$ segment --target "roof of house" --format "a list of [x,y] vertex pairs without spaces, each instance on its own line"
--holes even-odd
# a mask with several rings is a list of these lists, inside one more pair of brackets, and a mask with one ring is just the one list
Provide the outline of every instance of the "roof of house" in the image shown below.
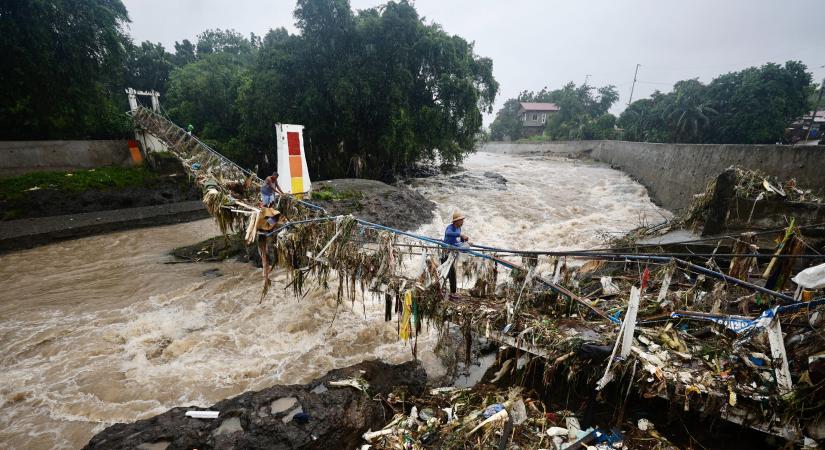
[[558,111],[561,109],[554,103],[544,103],[524,102],[520,102],[521,108],[527,111]]

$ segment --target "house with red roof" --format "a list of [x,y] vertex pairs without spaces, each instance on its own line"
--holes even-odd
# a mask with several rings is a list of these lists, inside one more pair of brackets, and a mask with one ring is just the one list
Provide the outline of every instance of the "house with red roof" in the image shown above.
[[546,123],[549,117],[553,114],[557,113],[560,109],[556,104],[552,103],[524,102],[520,102],[519,117],[522,123],[523,129],[523,136],[528,137],[542,134]]

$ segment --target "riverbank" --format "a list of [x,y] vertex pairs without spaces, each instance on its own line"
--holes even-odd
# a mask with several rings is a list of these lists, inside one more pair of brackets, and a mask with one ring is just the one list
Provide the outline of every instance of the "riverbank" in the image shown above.
[[[368,430],[383,427],[387,415],[393,412],[385,403],[374,399],[385,399],[391,396],[418,396],[423,394],[427,376],[420,363],[415,360],[395,366],[378,361],[366,361],[356,365],[331,371],[326,375],[307,384],[277,385],[258,391],[251,391],[219,402],[207,408],[191,407],[176,407],[156,417],[127,424],[115,424],[95,435],[83,449],[103,449],[107,450],[185,448],[265,448],[269,449],[318,448],[358,448],[362,434]],[[216,418],[201,419],[186,416],[188,411],[215,411]]]
[[163,156],[155,156],[151,164],[133,168],[111,167],[63,172],[34,172],[17,176],[0,178],[0,221],[7,221],[103,211],[177,203],[201,199],[200,190],[189,179],[178,162]]
[[154,154],[150,161],[140,167],[105,167],[65,172],[33,172],[15,176],[0,178],[0,253],[29,248],[53,242],[140,227],[163,225],[201,219],[209,216],[200,201],[200,191],[185,173],[179,162],[168,155]]

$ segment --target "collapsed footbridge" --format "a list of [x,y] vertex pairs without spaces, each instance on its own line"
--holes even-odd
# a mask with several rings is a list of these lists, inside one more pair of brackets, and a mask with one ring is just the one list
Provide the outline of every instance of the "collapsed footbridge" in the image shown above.
[[[803,300],[791,293],[733,276],[743,259],[777,266],[786,256],[749,254],[732,257],[727,271],[712,255],[699,265],[688,258],[639,253],[631,249],[566,252],[504,249],[483,246],[451,247],[440,240],[347,216],[333,216],[307,200],[286,194],[279,199],[280,222],[274,229],[259,229],[261,209],[258,195],[262,181],[256,174],[234,163],[155,110],[137,106],[130,113],[137,128],[161,141],[205,191],[204,202],[225,233],[238,232],[258,248],[265,262],[262,302],[267,294],[269,270],[277,265],[288,272],[290,287],[299,298],[310,283],[337,290],[338,302],[352,301],[370,291],[382,297],[386,307],[385,320],[397,320],[399,337],[414,344],[424,322],[444,331],[453,323],[468,336],[477,332],[546,360],[546,370],[565,368],[587,375],[593,387],[602,389],[634,367],[631,384],[640,394],[682,401],[686,410],[698,410],[791,439],[800,439],[806,427],[819,418],[796,413],[800,405],[779,401],[791,394],[801,398],[812,395],[811,369],[823,347],[822,339],[799,329],[818,315],[825,298]],[[451,263],[473,286],[457,295],[445,294],[442,282]],[[776,420],[778,412],[794,418],[789,421]],[[601,357],[593,358],[592,349],[602,349]],[[788,341],[794,342],[792,352],[785,349]]]

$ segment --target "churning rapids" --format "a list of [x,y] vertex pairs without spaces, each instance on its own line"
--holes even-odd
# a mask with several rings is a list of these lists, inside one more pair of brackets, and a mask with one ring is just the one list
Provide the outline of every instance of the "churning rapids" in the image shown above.
[[[411,358],[409,348],[397,340],[395,322],[383,322],[383,303],[367,297],[365,309],[359,305],[336,312],[334,294],[314,289],[302,300],[283,289],[285,276],[277,271],[268,298],[259,306],[260,270],[234,261],[217,264],[167,264],[171,248],[194,243],[217,234],[217,229],[209,219],[198,222],[108,234],[60,243],[0,256],[0,367],[0,448],[79,448],[94,434],[113,422],[128,422],[158,414],[174,406],[209,405],[221,399],[275,384],[304,383],[334,368],[376,358],[398,363]],[[467,159],[462,173],[417,180],[411,185],[437,204],[436,219],[419,230],[424,235],[439,236],[456,206],[468,215],[464,231],[476,243],[524,249],[571,249],[603,246],[598,231],[621,232],[645,222],[659,222],[666,213],[652,204],[644,188],[624,174],[594,163],[559,158],[478,153]],[[420,343],[419,355],[431,376],[443,375],[445,369],[430,350],[435,341],[432,333]],[[208,278],[202,272],[219,267],[222,277]]]

